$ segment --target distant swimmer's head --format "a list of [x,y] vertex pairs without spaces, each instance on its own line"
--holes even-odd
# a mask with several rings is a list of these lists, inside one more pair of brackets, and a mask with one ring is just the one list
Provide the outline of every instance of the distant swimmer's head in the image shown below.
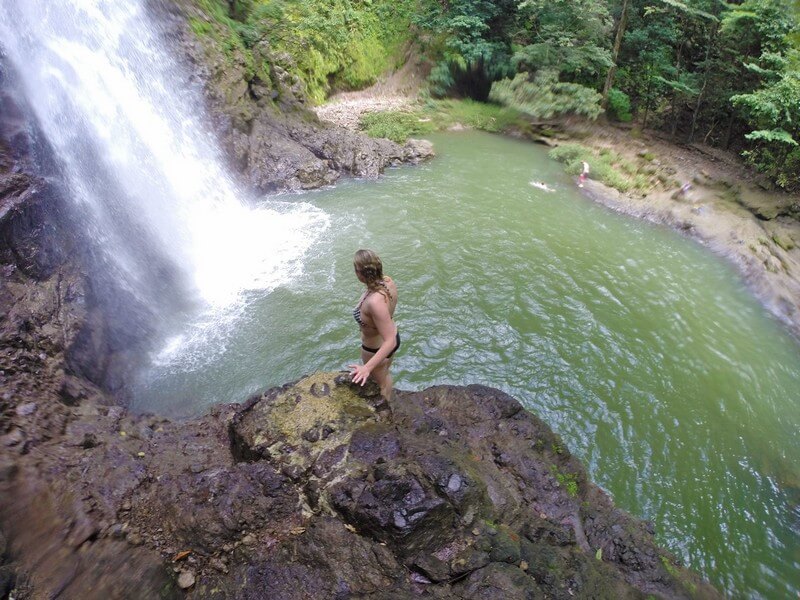
[[355,271],[359,279],[369,287],[373,288],[383,281],[383,268],[381,260],[376,253],[371,250],[361,249],[354,254],[354,265]]

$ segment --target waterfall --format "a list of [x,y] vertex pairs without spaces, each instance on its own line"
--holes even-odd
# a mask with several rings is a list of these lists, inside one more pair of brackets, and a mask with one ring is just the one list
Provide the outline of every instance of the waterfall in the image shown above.
[[[248,199],[224,170],[213,135],[206,129],[200,92],[170,53],[156,24],[148,16],[144,0],[0,0],[0,48],[21,80],[24,93],[53,152],[73,199],[86,217],[87,233],[100,244],[122,285],[146,298],[145,289],[156,285],[189,289],[215,315],[240,303],[250,290],[268,291],[293,279],[302,271],[303,259],[314,241],[328,225],[327,215],[306,203]],[[172,265],[169,269],[157,268],[156,264]]]

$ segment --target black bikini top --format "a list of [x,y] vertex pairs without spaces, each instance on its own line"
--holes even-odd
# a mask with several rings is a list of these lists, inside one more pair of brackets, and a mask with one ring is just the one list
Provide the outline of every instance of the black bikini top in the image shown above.
[[361,317],[361,307],[368,294],[365,294],[354,309],[352,314],[359,327],[364,327],[364,323]]
[[[357,323],[361,328],[365,327],[365,323],[363,322],[361,314],[361,308],[363,304],[366,299],[372,292],[368,290],[362,297],[353,311],[353,317]],[[384,287],[388,291],[388,287],[384,281],[380,281],[379,284]],[[389,291],[390,297],[391,295]]]

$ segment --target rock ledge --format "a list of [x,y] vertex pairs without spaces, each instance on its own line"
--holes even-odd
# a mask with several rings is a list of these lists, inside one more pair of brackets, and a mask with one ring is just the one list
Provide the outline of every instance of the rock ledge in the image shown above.
[[[96,405],[88,399],[70,410],[63,435],[16,458],[13,469],[0,469],[0,519],[10,547],[37,598],[62,590],[66,597],[99,598],[135,588],[137,594],[215,598],[436,598],[718,598],[722,596],[653,543],[652,527],[615,508],[606,494],[588,480],[581,463],[569,454],[556,434],[507,394],[482,386],[437,386],[417,393],[397,391],[389,404],[377,396],[377,387],[353,387],[345,373],[318,373],[235,405],[221,406],[199,419],[180,423]],[[40,405],[34,413],[15,411],[20,428],[36,429],[36,417],[49,409]],[[51,560],[41,560],[41,544],[47,543]]]

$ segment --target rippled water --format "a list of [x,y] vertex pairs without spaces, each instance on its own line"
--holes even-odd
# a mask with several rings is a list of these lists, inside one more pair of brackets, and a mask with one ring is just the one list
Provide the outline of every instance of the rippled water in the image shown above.
[[[797,598],[800,567],[800,349],[744,290],[732,268],[698,245],[670,231],[616,215],[578,196],[573,184],[539,147],[474,132],[435,137],[439,157],[425,166],[395,170],[377,182],[346,182],[333,189],[282,199],[313,204],[328,216],[328,229],[311,248],[301,275],[292,284],[248,296],[245,310],[209,333],[208,319],[167,344],[134,388],[134,408],[176,415],[197,414],[214,402],[240,401],[258,390],[294,379],[315,369],[336,370],[358,358],[358,331],[349,314],[361,291],[350,262],[359,246],[376,249],[401,290],[396,318],[404,340],[393,370],[397,388],[416,389],[439,383],[483,383],[508,391],[552,425],[621,507],[655,522],[658,540],[734,598]],[[552,194],[528,185],[532,178],[556,188]]]

